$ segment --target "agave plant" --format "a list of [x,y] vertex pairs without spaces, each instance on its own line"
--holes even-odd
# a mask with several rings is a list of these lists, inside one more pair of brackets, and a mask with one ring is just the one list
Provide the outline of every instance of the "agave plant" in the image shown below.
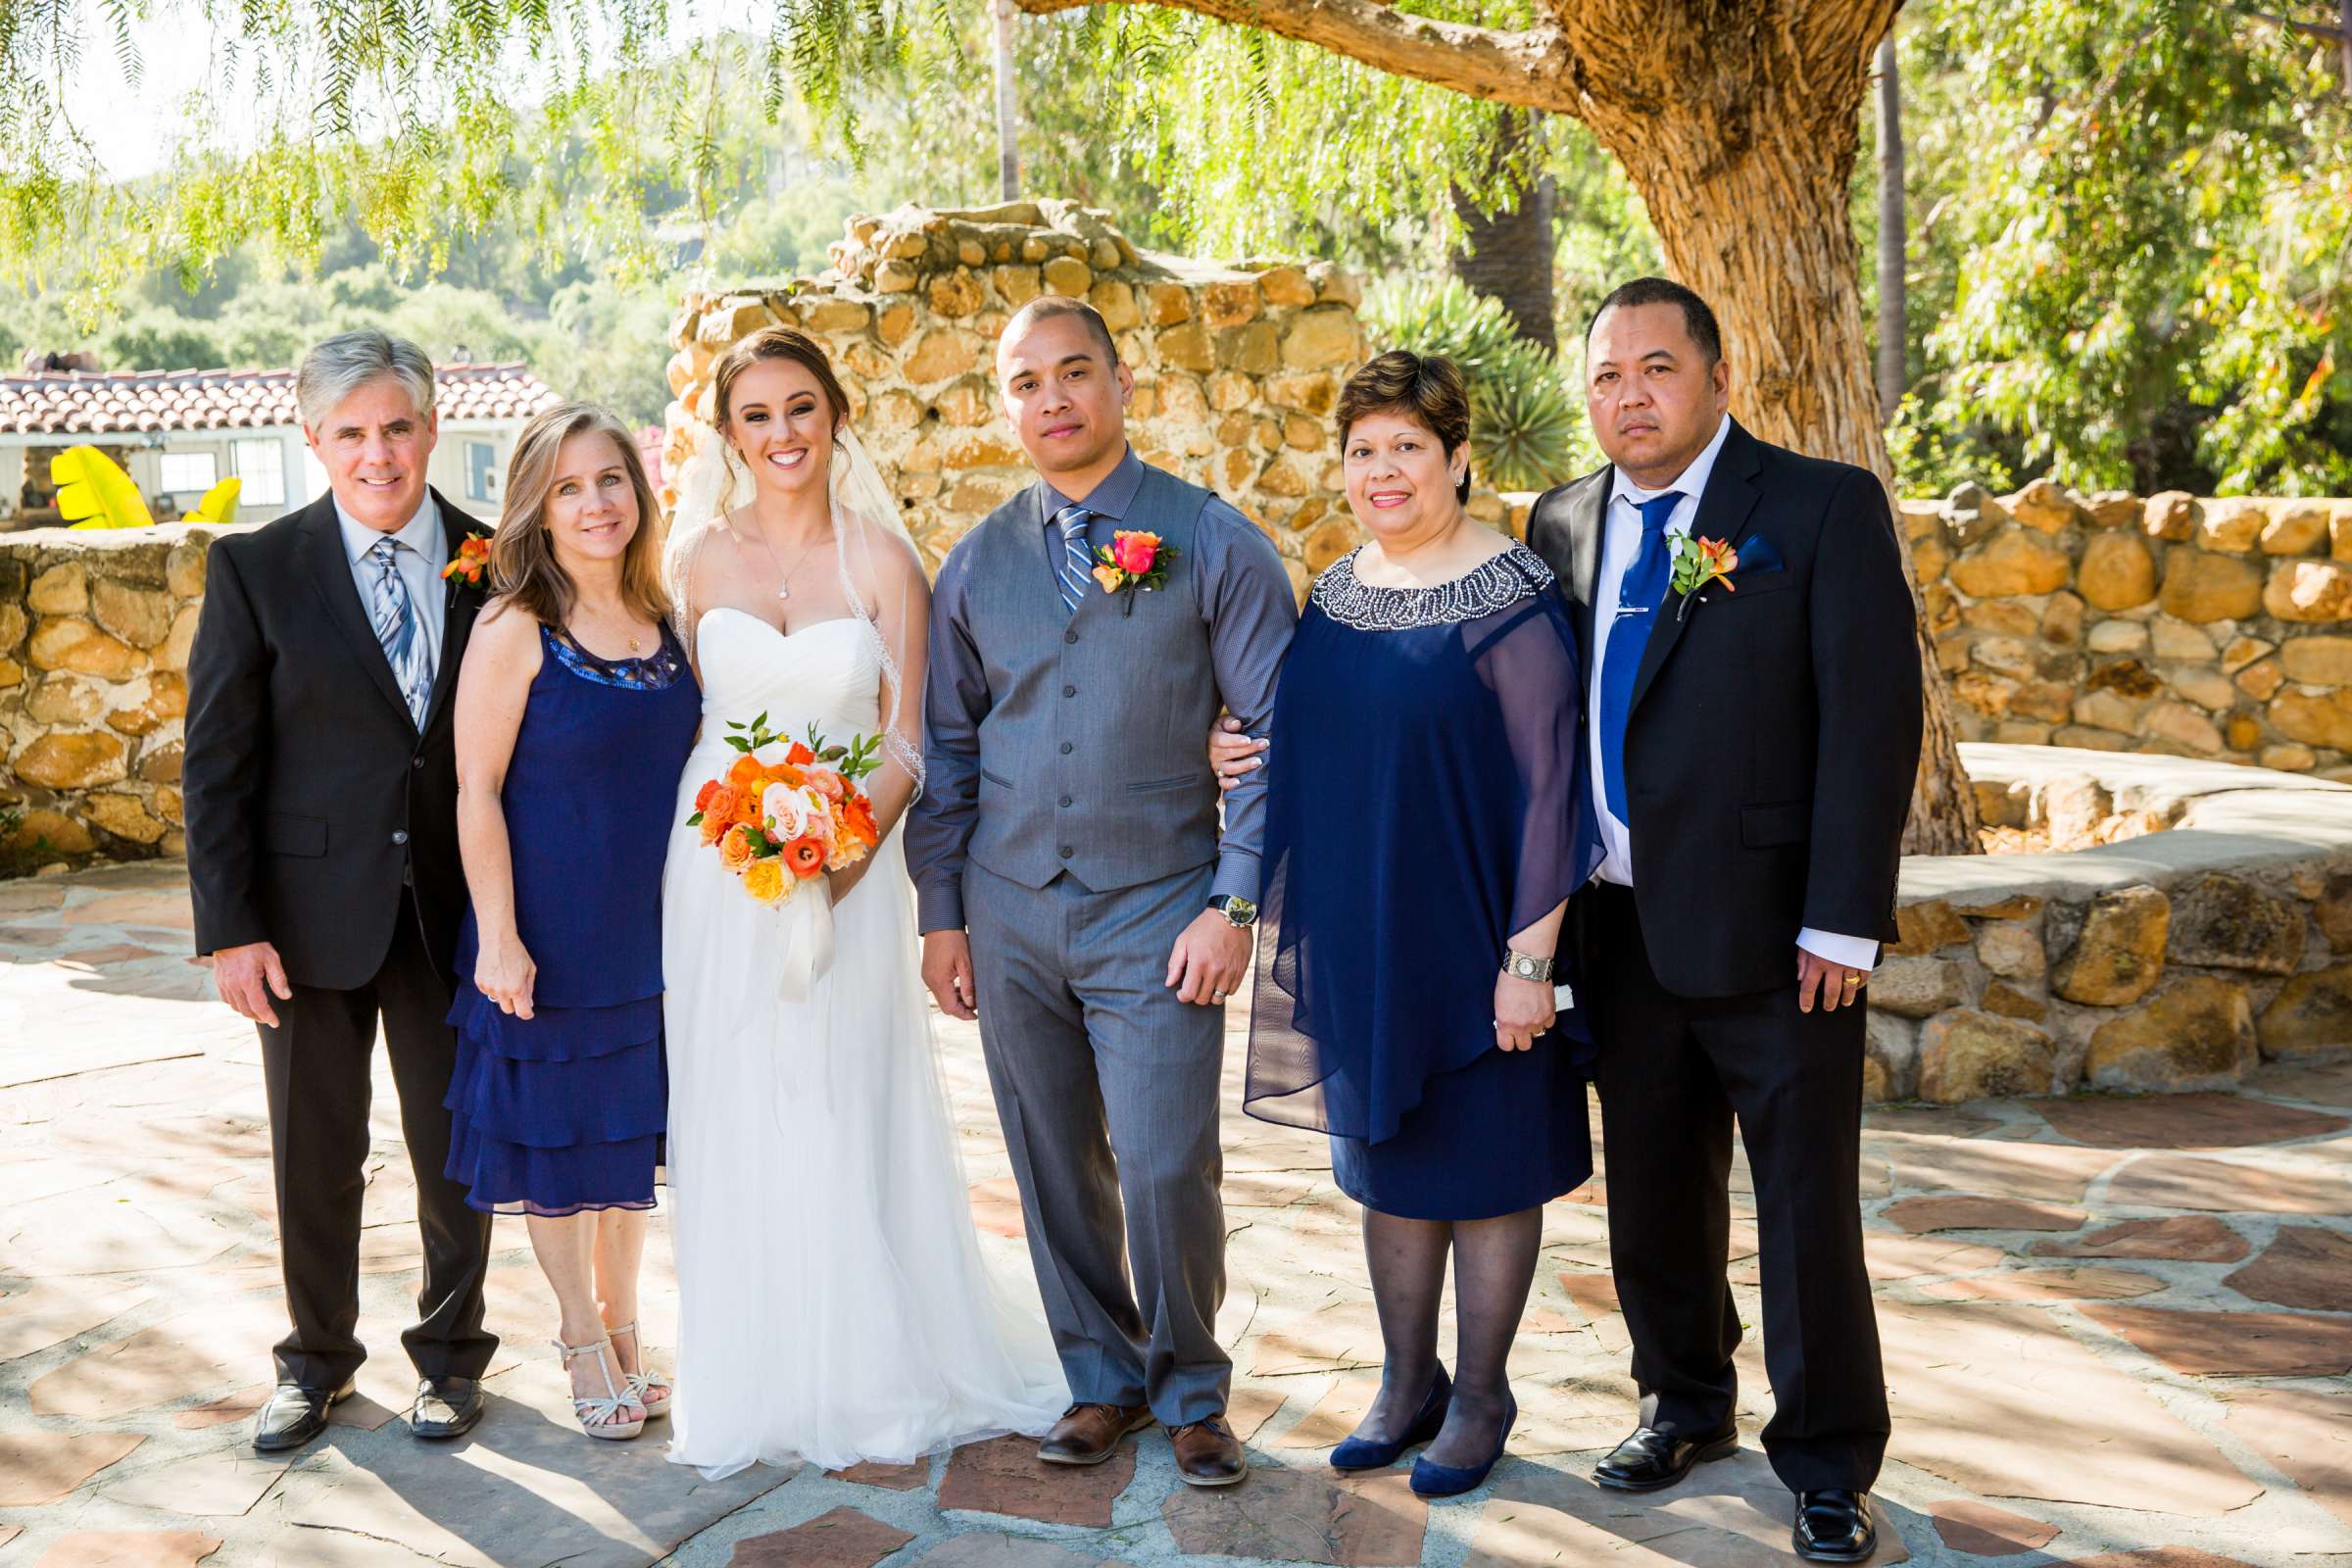
[[1455,277],[1384,284],[1368,294],[1363,314],[1377,337],[1387,345],[1448,358],[1463,371],[1472,406],[1471,452],[1475,475],[1499,490],[1540,489],[1570,477],[1576,465],[1574,409],[1553,359],[1518,336],[1500,303],[1472,291]]

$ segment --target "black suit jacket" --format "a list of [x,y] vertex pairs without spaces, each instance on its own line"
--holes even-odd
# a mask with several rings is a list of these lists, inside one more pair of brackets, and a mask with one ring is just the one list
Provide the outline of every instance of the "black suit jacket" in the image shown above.
[[[294,984],[351,990],[373,979],[389,948],[404,885],[412,885],[426,946],[444,971],[451,966],[466,895],[456,832],[456,776],[451,710],[457,673],[481,596],[477,589],[447,583],[440,654],[422,733],[411,718],[354,580],[330,496],[254,530],[221,536],[210,551],[205,599],[190,660],[182,789],[197,953],[265,940],[274,944]],[[459,540],[482,526],[434,493],[454,560]]]
[[[1692,535],[1741,546],[1757,537],[1782,564],[1770,569],[1755,549],[1731,580],[1684,601],[1670,592],[1638,673],[1624,748],[1636,903],[1655,974],[1672,993],[1720,998],[1791,984],[1800,928],[1891,940],[1900,839],[1920,755],[1923,710],[1913,605],[1883,486],[1868,470],[1769,446],[1735,423],[1719,453],[1693,522]],[[1591,624],[1613,470],[1607,467],[1542,495],[1530,514],[1528,543],[1550,564],[1577,609],[1586,648],[1598,651],[1607,632]]]

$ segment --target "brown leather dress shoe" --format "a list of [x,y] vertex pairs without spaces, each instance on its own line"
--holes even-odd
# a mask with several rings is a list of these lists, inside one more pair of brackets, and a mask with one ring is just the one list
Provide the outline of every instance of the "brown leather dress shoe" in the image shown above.
[[1250,1468],[1241,1442],[1228,1431],[1221,1413],[1201,1421],[1171,1428],[1169,1434],[1181,1481],[1190,1486],[1203,1488],[1231,1486],[1245,1480]]
[[1107,1461],[1124,1438],[1151,1425],[1152,1418],[1147,1405],[1126,1406],[1101,1403],[1074,1403],[1040,1442],[1038,1459],[1051,1463],[1086,1466]]

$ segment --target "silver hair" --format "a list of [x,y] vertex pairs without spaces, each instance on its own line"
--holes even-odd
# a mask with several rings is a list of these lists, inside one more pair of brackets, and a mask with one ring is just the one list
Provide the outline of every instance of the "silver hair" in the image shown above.
[[296,374],[296,397],[302,422],[317,430],[339,405],[364,384],[384,375],[396,376],[407,390],[419,417],[431,414],[436,402],[435,371],[429,359],[418,345],[370,327],[330,336],[314,346],[302,359]]

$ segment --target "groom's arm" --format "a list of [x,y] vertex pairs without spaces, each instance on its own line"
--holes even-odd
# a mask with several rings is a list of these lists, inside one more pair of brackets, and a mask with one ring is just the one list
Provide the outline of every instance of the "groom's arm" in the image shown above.
[[[1264,739],[1268,731],[1281,665],[1297,621],[1297,605],[1287,573],[1273,546],[1254,524],[1220,499],[1205,507],[1197,535],[1202,546],[1200,591],[1221,701],[1250,736]],[[1212,896],[1234,895],[1254,903],[1259,899],[1267,774],[1261,767],[1241,778],[1224,796],[1224,824]]]
[[965,925],[961,887],[969,841],[976,822],[979,774],[979,728],[992,704],[985,668],[969,636],[965,616],[969,563],[953,551],[939,573],[931,608],[924,710],[925,784],[906,814],[906,843],[910,875],[917,891],[918,931],[962,930]]

